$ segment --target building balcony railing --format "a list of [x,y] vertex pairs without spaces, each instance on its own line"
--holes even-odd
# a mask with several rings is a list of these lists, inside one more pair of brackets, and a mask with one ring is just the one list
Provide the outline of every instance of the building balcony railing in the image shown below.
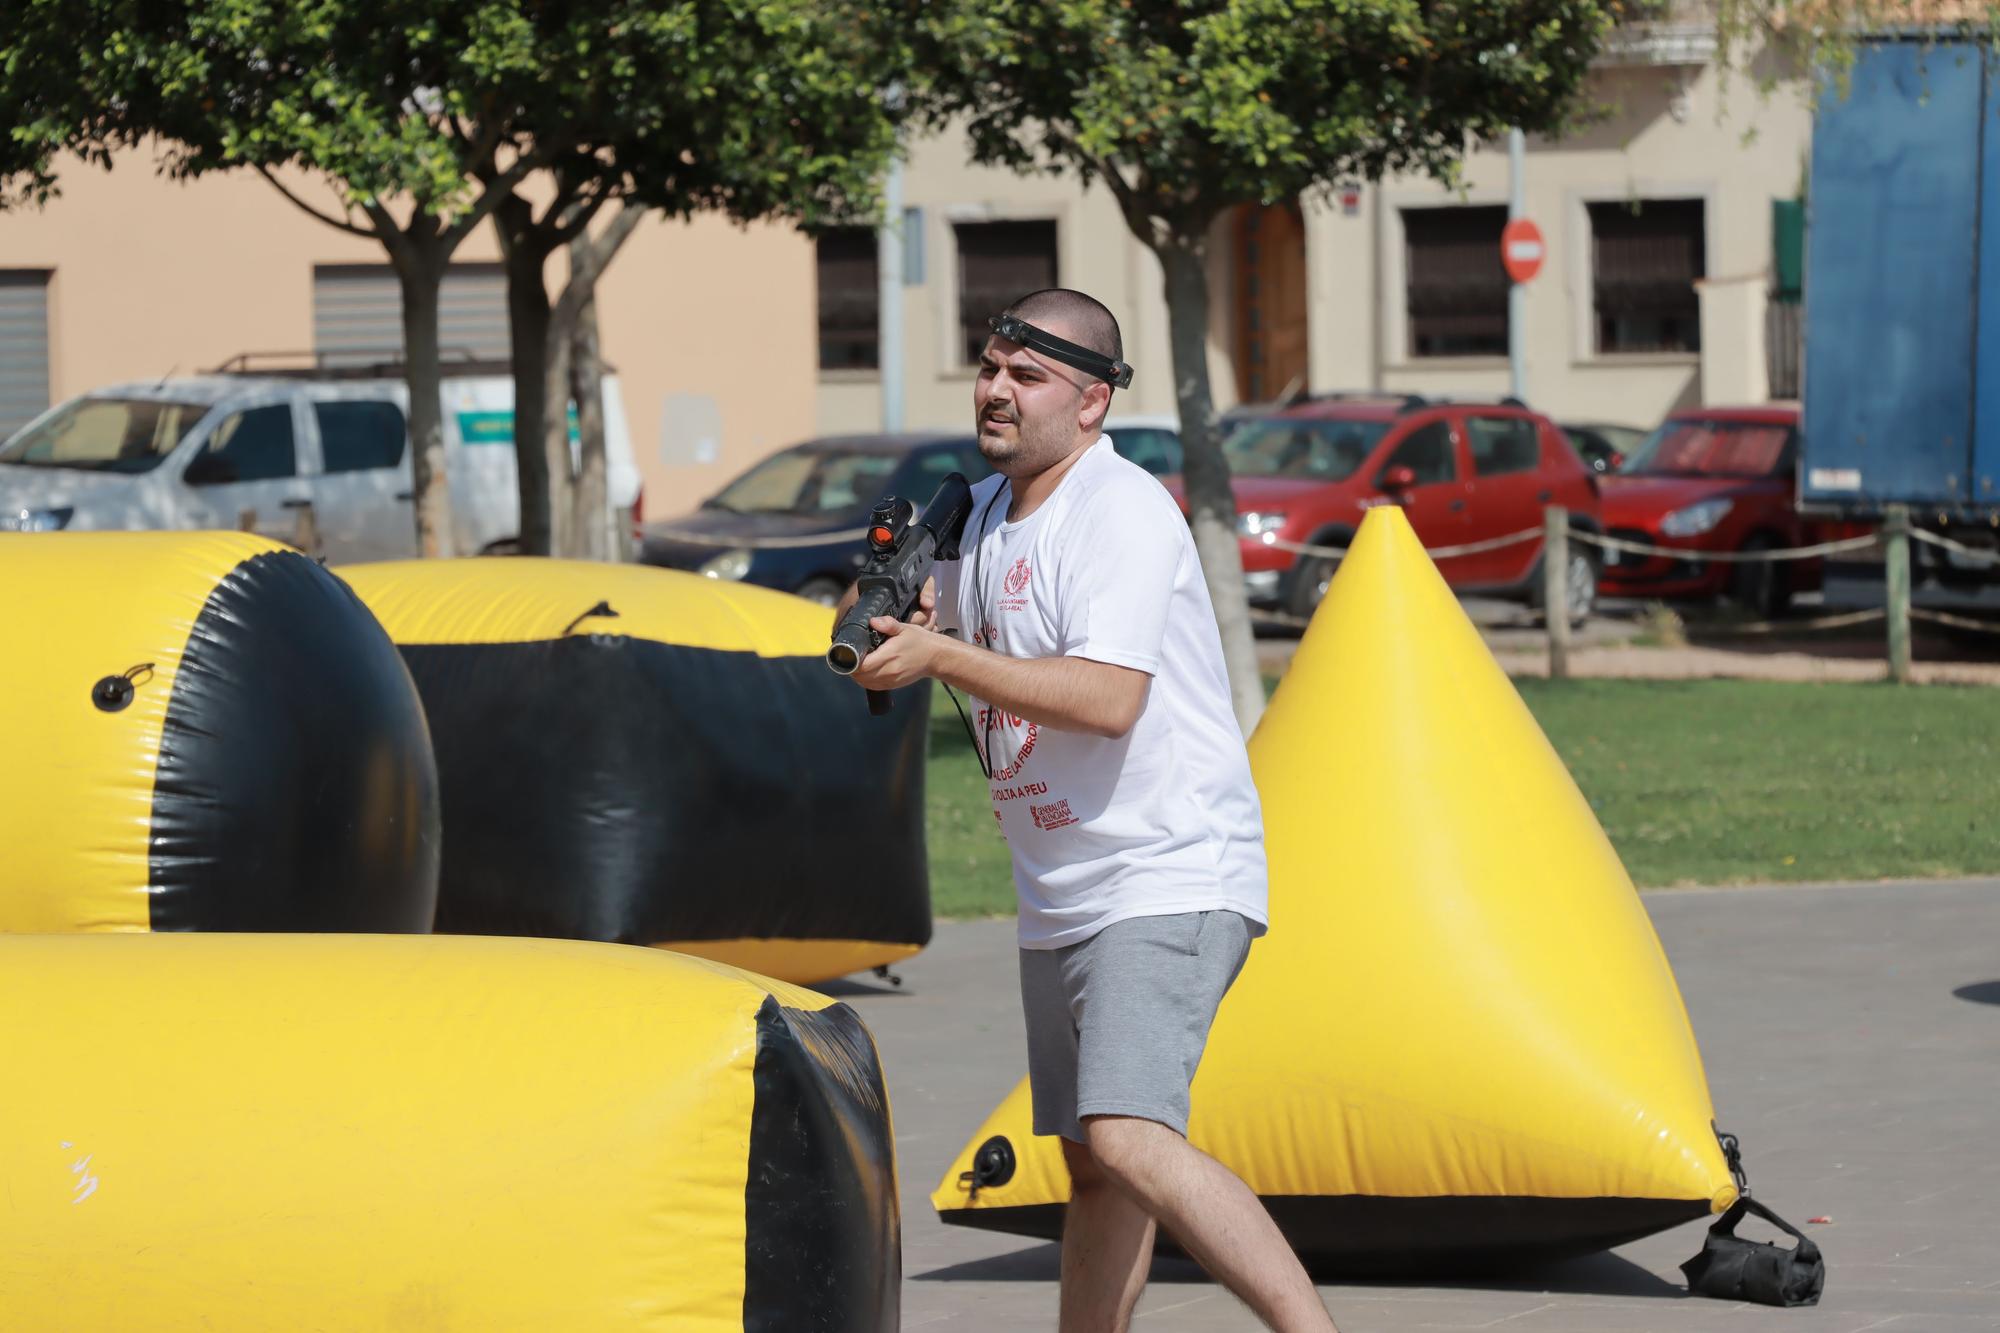
[[1623,0],[1621,18],[1604,39],[1594,63],[1601,67],[1638,66],[1700,66],[1714,59],[1717,49],[1716,0]]

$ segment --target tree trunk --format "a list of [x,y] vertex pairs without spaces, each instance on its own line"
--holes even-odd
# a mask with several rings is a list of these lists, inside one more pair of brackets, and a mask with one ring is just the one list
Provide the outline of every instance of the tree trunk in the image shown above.
[[419,554],[426,559],[455,555],[456,542],[443,439],[439,347],[440,288],[449,254],[433,237],[411,235],[411,244],[390,250],[401,288],[406,378],[408,390],[415,526]]
[[500,236],[506,274],[512,380],[514,392],[514,438],[519,506],[518,549],[524,555],[546,556],[554,553],[551,484],[548,461],[543,445],[549,401],[544,357],[549,344],[551,308],[543,274],[550,248],[534,235],[532,205],[512,196],[495,208],[495,226]]
[[594,294],[581,305],[570,343],[571,380],[579,414],[580,456],[575,493],[574,530],[579,558],[602,561],[612,559],[615,545],[607,488],[606,430],[603,402],[602,366]]
[[571,442],[568,411],[571,397],[570,344],[576,322],[574,312],[558,308],[551,312],[542,364],[546,409],[544,417],[543,450],[548,479],[552,554],[565,558],[579,557],[575,519],[575,453]]
[[1215,426],[1207,353],[1209,312],[1205,240],[1181,239],[1155,247],[1163,267],[1176,394],[1185,457],[1183,475],[1193,534],[1220,634],[1236,719],[1247,738],[1263,712],[1265,697],[1250,621],[1229,471]]

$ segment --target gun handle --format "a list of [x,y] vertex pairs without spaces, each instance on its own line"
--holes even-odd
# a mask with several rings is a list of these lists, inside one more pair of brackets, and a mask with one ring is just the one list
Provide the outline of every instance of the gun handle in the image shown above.
[[891,708],[891,695],[885,691],[868,690],[866,693],[869,712],[872,716],[882,716],[888,714]]

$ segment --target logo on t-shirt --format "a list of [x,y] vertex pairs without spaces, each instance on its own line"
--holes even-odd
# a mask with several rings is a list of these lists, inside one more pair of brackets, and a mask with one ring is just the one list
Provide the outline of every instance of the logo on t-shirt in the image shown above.
[[1002,611],[1020,611],[1028,605],[1027,595],[1031,579],[1031,567],[1026,557],[1016,559],[1003,578],[1003,595],[998,604]]
[[1078,822],[1076,817],[1072,814],[1069,803],[1065,798],[1048,804],[1030,806],[1031,814],[1035,827],[1045,830],[1052,830]]

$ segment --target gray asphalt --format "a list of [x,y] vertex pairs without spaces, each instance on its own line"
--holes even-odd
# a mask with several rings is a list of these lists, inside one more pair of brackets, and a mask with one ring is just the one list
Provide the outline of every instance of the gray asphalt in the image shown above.
[[[1821,1332],[2000,1333],[2000,951],[2000,880],[1656,892],[1646,900],[1676,970],[1705,1058],[1721,1126],[1740,1136],[1754,1193],[1811,1234],[1828,1257],[1827,1293],[1818,1307],[1779,1311],[1688,1296],[1677,1265],[1702,1243],[1698,1223],[1601,1255],[1499,1281],[1419,1286],[1342,1283],[1321,1288],[1343,1331],[1480,1329],[1682,1333],[1774,1329]],[[875,1033],[888,1073],[896,1121],[904,1231],[903,1326],[907,1329],[1053,1329],[1058,1255],[1054,1245],[942,1226],[926,1197],[960,1146],[1025,1068],[1010,920],[941,924],[931,948],[899,969],[902,989],[847,981],[825,987],[857,1008]],[[1134,1326],[1146,1332],[1257,1329],[1247,1311],[1190,1264],[1160,1260]]]

